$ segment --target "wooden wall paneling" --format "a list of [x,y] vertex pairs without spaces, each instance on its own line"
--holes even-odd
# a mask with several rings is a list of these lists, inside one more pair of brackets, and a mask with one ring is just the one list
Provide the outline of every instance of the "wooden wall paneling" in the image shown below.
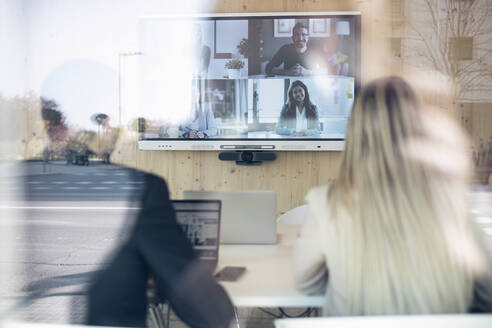
[[136,134],[132,132],[126,132],[118,137],[115,145],[114,150],[111,154],[111,162],[117,164],[133,168],[139,167],[137,160],[137,153],[138,149],[137,142],[138,138]]
[[181,198],[182,192],[188,189],[235,190],[233,189],[252,190],[270,189],[278,192],[278,212],[282,213],[296,206],[303,204],[306,192],[315,185],[327,183],[333,180],[338,168],[338,152],[326,152],[322,153],[308,152],[279,152],[277,161],[271,162],[265,162],[260,166],[240,166],[232,162],[218,161],[218,152],[200,152],[140,151],[138,156],[141,163],[140,168],[145,171],[155,173],[165,177],[170,187],[172,198]]
[[283,0],[275,0],[271,1],[259,0],[240,0],[242,1],[234,0],[224,0],[222,1],[217,1],[215,7],[215,12],[222,13],[229,13],[252,12],[280,11],[284,10]]
[[277,153],[278,159],[274,162],[275,168],[271,170],[271,174],[270,176],[272,187],[270,188],[277,192],[277,209],[280,214],[296,206],[292,202],[292,189],[297,187],[288,171],[290,167],[293,167],[293,164],[289,162],[289,153]]
[[318,178],[318,183],[319,185],[330,183],[334,181],[338,173],[339,168],[343,154],[342,152],[325,152],[317,154],[317,162],[320,168]]
[[[313,160],[316,156],[311,152],[302,152],[298,153],[294,152],[287,153],[288,163],[287,169],[285,171],[288,178],[288,184],[287,189],[280,191],[284,193],[286,192],[290,194],[290,198],[289,202],[291,206],[287,206],[287,210],[291,207],[295,207],[304,203],[304,198],[308,190],[313,186],[318,184],[318,176],[312,173],[313,167],[319,167],[319,164]],[[281,208],[283,212],[285,208]],[[317,173],[318,169],[315,170]]]
[[204,152],[202,155],[201,173],[202,180],[201,189],[215,189],[220,190],[243,189],[241,184],[242,176],[241,167],[237,166],[234,161],[222,161],[218,159],[218,152]]
[[474,177],[475,183],[486,184],[492,184],[492,102],[486,103],[475,103],[471,104],[469,124],[469,132],[471,136],[471,140],[473,145],[475,165],[476,168]]
[[166,177],[168,179],[170,179],[170,169],[169,164],[173,162],[175,156],[174,152],[160,151],[141,151],[137,150],[136,155],[138,168],[146,172],[154,173],[154,174]]
[[267,1],[263,0],[245,0],[241,1],[233,0],[225,0],[223,1],[217,1],[216,4],[215,11],[220,13],[245,12],[268,12],[297,11],[339,11],[358,10],[358,6],[361,1],[322,0],[271,0]]
[[492,103],[463,103],[459,105],[460,120],[462,125],[468,134],[475,150],[479,149],[481,143],[487,143],[492,136]]
[[197,190],[204,189],[203,187],[204,179],[207,178],[207,174],[202,177],[201,171],[202,173],[202,168],[207,161],[207,159],[203,157],[205,156],[204,152],[200,152],[195,154],[195,157],[193,161],[193,165],[192,169],[193,173],[192,178],[193,179],[192,184],[192,190]]
[[329,11],[338,10],[339,6],[338,1],[327,1],[305,0],[284,0],[285,11]]
[[357,6],[356,1],[323,0],[285,0],[285,10],[288,11],[348,11],[357,10]]
[[369,0],[357,2],[358,6],[357,10],[361,12],[361,83],[364,84],[376,78],[390,74],[392,67],[388,63],[388,58],[390,58],[390,43],[389,38],[391,35],[391,23],[388,14],[388,3],[385,1],[372,1]]
[[194,178],[193,169],[195,162],[200,162],[195,158],[200,154],[186,151],[173,151],[172,154],[173,155],[171,163],[169,163],[169,181],[172,181],[173,189],[173,198],[181,198],[182,192],[186,190],[192,189],[193,185]]
[[492,102],[487,103],[473,103],[471,107],[471,130],[470,130],[472,138],[475,144],[479,144],[480,140],[487,141],[492,137]]
[[470,124],[470,130],[471,137],[474,147],[477,151],[481,149],[486,149],[488,146],[488,144],[492,137],[492,103],[475,103],[471,105]]
[[471,137],[472,133],[472,129],[473,131],[472,124],[472,116],[471,118],[473,104],[471,103],[462,103],[458,105],[459,118],[462,126]]

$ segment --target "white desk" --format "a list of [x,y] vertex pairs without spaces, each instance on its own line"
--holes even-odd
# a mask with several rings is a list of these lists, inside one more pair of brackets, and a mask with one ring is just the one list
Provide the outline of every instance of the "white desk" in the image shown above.
[[397,327],[402,328],[412,328],[416,327],[423,328],[488,328],[492,327],[492,315],[486,314],[437,314],[433,315],[397,315],[375,316],[339,317],[282,319],[275,321],[275,327],[280,328],[319,328],[332,327],[343,328],[366,327],[389,328]]
[[246,271],[236,282],[221,282],[231,298],[235,306],[242,307],[323,307],[325,299],[323,295],[314,296],[302,294],[296,290],[294,282],[292,256],[294,240],[300,226],[294,225],[278,225],[277,239],[277,245],[221,245],[219,251],[219,258],[218,269],[227,266],[246,266]]

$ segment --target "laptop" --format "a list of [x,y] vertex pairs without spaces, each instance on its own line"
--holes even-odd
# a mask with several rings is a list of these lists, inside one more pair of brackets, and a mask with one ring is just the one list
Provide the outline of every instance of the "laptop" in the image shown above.
[[191,244],[200,261],[204,263],[213,272],[217,265],[218,257],[221,216],[221,200],[172,200],[176,215],[177,222],[181,227],[187,238]]
[[183,191],[183,199],[218,199],[222,201],[222,215],[220,235],[220,242],[223,244],[276,244],[276,217],[277,213],[276,192],[272,190],[249,190],[245,191],[241,190],[227,191]]

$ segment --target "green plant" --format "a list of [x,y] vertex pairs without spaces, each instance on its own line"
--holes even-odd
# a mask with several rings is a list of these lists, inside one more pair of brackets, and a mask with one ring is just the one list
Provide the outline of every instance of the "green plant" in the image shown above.
[[229,69],[241,69],[244,67],[245,63],[244,61],[239,58],[233,58],[231,59],[225,63],[225,67]]
[[245,57],[246,59],[248,56],[248,39],[246,38],[242,38],[238,46],[237,47],[239,51],[239,53]]

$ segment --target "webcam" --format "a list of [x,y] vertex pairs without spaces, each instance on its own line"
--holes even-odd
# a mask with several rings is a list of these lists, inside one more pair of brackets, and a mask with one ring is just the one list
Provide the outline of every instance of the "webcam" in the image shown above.
[[236,165],[260,165],[264,161],[272,161],[276,159],[276,153],[272,152],[254,151],[236,151],[232,152],[223,152],[219,153],[218,158],[224,161],[236,161]]

